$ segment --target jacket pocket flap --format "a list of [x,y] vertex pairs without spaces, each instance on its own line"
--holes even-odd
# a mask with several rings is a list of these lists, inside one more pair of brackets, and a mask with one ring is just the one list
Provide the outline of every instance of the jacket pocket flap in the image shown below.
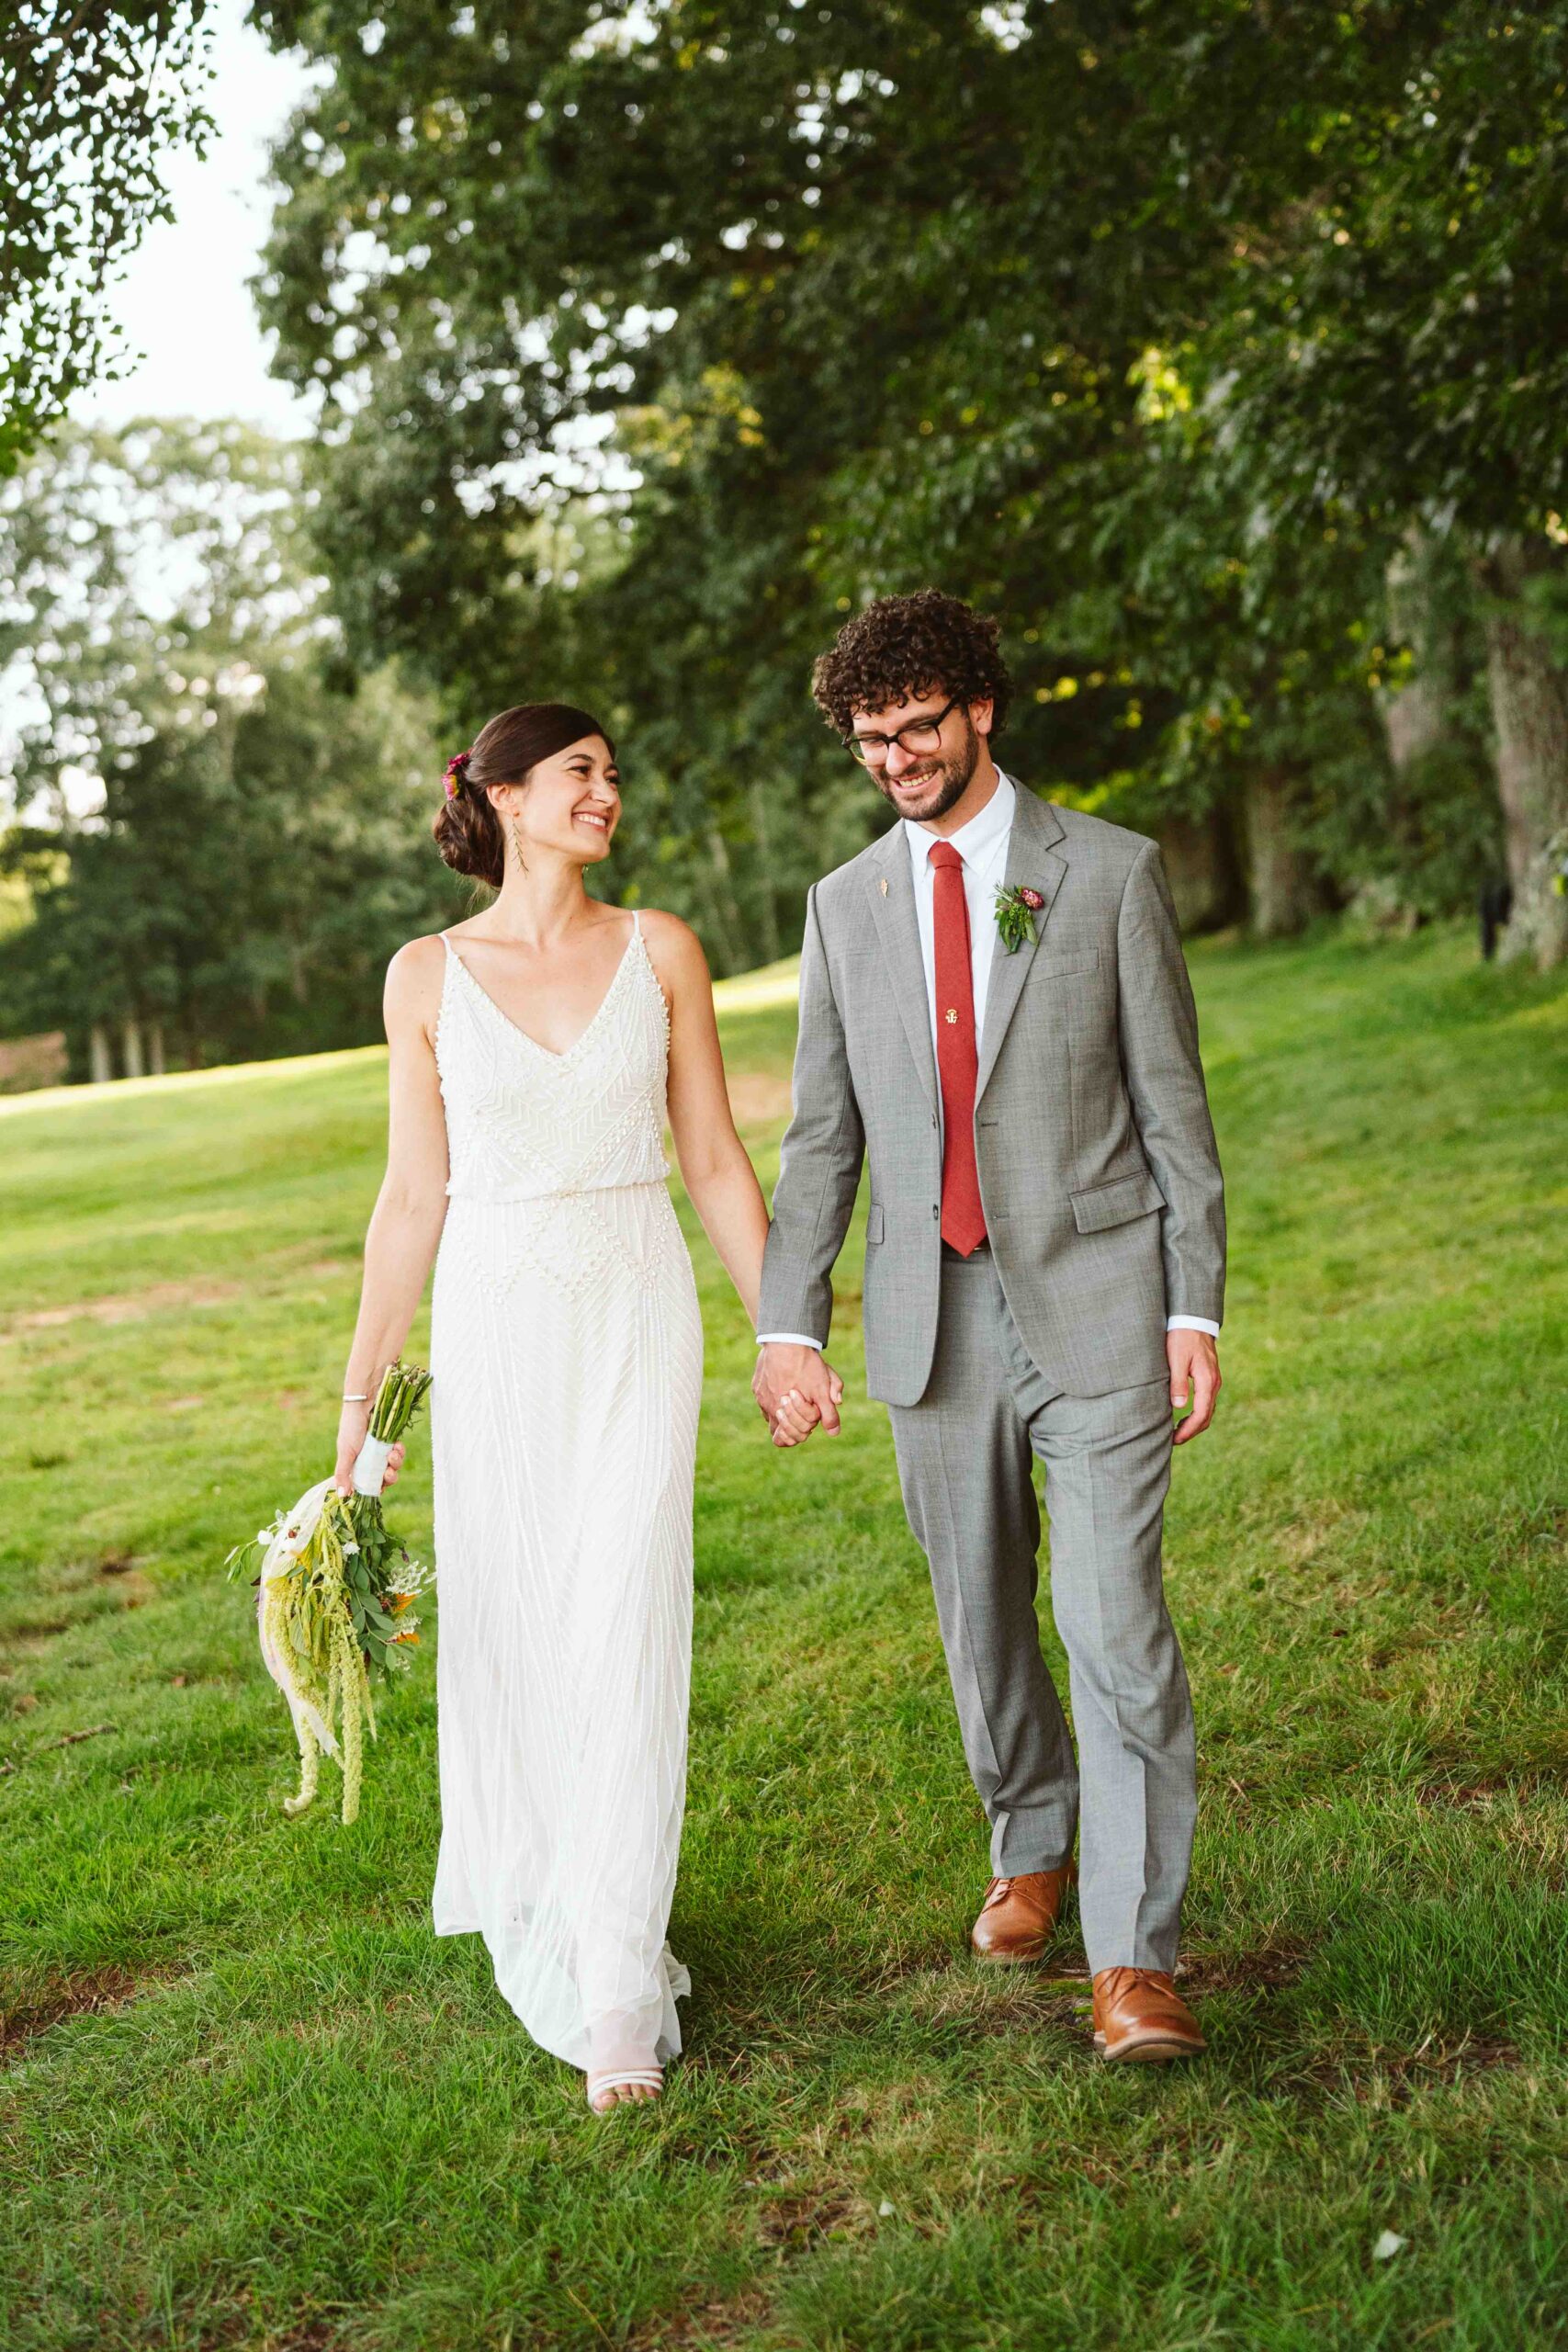
[[1047,979],[1092,973],[1098,969],[1100,961],[1098,950],[1089,948],[1076,951],[1068,950],[1053,956],[1036,955],[1031,971],[1031,978]]
[[868,1246],[879,1244],[884,1240],[885,1229],[884,1211],[880,1204],[872,1204],[868,1211],[866,1238]]
[[1109,1228],[1165,1207],[1165,1199],[1152,1173],[1145,1170],[1070,1196],[1077,1230],[1085,1235]]

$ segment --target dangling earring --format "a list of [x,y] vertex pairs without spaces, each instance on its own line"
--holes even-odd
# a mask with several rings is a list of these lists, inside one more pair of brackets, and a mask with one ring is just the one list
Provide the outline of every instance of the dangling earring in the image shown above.
[[516,814],[513,810],[509,815],[508,823],[513,852],[520,868],[525,875],[529,870],[523,854],[521,829]]

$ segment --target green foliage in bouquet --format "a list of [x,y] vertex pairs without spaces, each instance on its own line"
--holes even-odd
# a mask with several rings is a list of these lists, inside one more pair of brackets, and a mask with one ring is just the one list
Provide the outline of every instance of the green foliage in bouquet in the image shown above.
[[[408,1665],[408,1649],[419,1640],[412,1600],[430,1582],[430,1570],[413,1560],[387,1530],[379,1493],[342,1496],[330,1479],[309,1491],[295,1507],[230,1554],[226,1565],[231,1577],[258,1563],[258,1628],[264,1661],[289,1703],[300,1753],[299,1792],[284,1805],[292,1815],[305,1811],[316,1794],[321,1749],[340,1763],[343,1775],[342,1820],[350,1826],[358,1813],[365,1730],[377,1736],[370,1677],[389,1680]],[[369,1420],[368,1436],[389,1446],[403,1437],[429,1385],[429,1373],[397,1362],[384,1374]]]

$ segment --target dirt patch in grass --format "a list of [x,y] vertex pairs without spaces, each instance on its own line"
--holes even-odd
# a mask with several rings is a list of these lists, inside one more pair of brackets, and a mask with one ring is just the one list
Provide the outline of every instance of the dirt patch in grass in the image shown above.
[[126,1575],[137,1566],[135,1555],[122,1550],[111,1550],[101,1556],[96,1565],[96,1573],[103,1577],[116,1577]]
[[1178,1967],[1178,1985],[1184,1997],[1197,1997],[1212,1993],[1245,1990],[1274,1991],[1292,1985],[1298,1981],[1311,1953],[1311,1946],[1303,1942],[1287,1939],[1270,1942],[1246,1952],[1200,1954]]
[[136,1976],[123,1967],[112,1966],[73,1977],[56,1979],[13,2002],[0,2000],[0,2064],[14,2061],[35,2038],[66,2018],[85,2014],[103,2014],[117,2011],[167,1980],[169,1972]]
[[764,2251],[766,2267],[762,2278],[730,2296],[705,2300],[647,2319],[626,2338],[626,2352],[730,2352],[730,2347],[753,2344],[774,2302],[783,2278],[790,2265],[812,2255],[829,2240],[849,2236],[858,2228],[856,2202],[846,2195],[819,2192],[780,2196],[769,2202],[757,2225],[757,2242]]
[[1375,2048],[1364,2056],[1347,2055],[1317,2062],[1309,2068],[1298,2087],[1311,2101],[1348,2096],[1359,2104],[1397,2109],[1407,2108],[1422,2093],[1442,2088],[1457,2090],[1479,2076],[1516,2070],[1524,2063],[1517,2046],[1500,2038],[1473,2034],[1456,2041],[1433,2038],[1411,2052]]
[[708,2301],[671,2312],[656,2315],[634,2329],[625,2340],[626,2352],[731,2352],[731,2347],[753,2344],[773,2301],[776,2281],[766,2287],[751,2287],[732,2297]]
[[140,1320],[153,1314],[175,1308],[199,1307],[227,1304],[243,1295],[243,1286],[236,1283],[173,1282],[151,1285],[139,1293],[96,1297],[28,1311],[8,1317],[0,1337],[26,1330],[57,1328],[85,1319],[110,1325]]
[[841,2195],[806,2194],[775,2199],[763,2215],[758,2232],[763,2245],[793,2256],[807,2253],[835,2233],[847,2234],[854,2210],[851,2199]]
[[1496,1804],[1528,1800],[1540,1792],[1543,1775],[1528,1770],[1491,1776],[1471,1777],[1434,1777],[1416,1788],[1416,1802],[1425,1808],[1485,1812]]

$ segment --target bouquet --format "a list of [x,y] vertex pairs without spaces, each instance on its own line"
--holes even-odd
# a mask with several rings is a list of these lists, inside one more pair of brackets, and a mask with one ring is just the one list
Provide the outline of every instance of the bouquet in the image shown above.
[[407,1430],[430,1384],[428,1372],[395,1362],[383,1376],[355,1469],[353,1495],[340,1495],[332,1477],[319,1483],[249,1542],[234,1548],[225,1564],[231,1577],[259,1562],[257,1616],[263,1661],[289,1705],[300,1758],[300,1789],[284,1806],[290,1815],[305,1812],[316,1795],[321,1750],[339,1763],[343,1774],[342,1821],[350,1826],[358,1815],[364,1730],[377,1736],[370,1678],[388,1680],[409,1666],[408,1649],[419,1640],[412,1601],[432,1581],[432,1571],[412,1560],[386,1528],[379,1494],[389,1451]]

